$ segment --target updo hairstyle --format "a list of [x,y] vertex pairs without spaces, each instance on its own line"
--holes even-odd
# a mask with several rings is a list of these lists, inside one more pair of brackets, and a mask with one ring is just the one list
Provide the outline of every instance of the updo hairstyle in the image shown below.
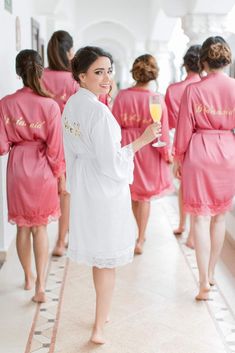
[[135,59],[131,71],[133,79],[138,83],[148,83],[149,81],[156,80],[158,76],[159,70],[156,60],[152,55],[148,54],[144,54]]
[[219,36],[214,36],[216,37],[210,37],[203,42],[200,54],[200,63],[203,68],[203,62],[207,62],[210,68],[213,69],[219,69],[224,67],[231,63],[232,59],[232,57],[231,50],[229,46],[223,38]]
[[192,45],[194,46],[190,46],[183,58],[183,66],[185,66],[186,70],[189,71],[196,73],[199,73],[200,69],[199,61],[200,59],[200,53],[201,45]]

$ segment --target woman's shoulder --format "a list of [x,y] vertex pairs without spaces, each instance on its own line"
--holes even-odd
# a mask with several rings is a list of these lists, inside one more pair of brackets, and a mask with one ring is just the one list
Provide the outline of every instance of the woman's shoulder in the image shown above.
[[65,82],[75,81],[72,75],[71,71],[51,70],[53,69],[47,68],[45,68],[43,72],[42,79],[44,81],[57,80],[55,81],[62,80]]
[[55,70],[51,69],[48,67],[43,70],[43,75],[68,75],[70,74],[71,76],[71,71],[59,70]]
[[9,101],[14,100],[18,93],[18,91],[12,93],[10,93],[2,97],[0,100],[1,105],[2,105]]
[[175,82],[170,84],[167,89],[168,94],[177,94],[177,92],[181,92],[184,91],[185,87],[190,83],[186,81],[188,80],[183,80],[181,81]]
[[28,87],[24,87],[15,92],[4,97],[0,101],[1,109],[5,110],[6,109],[10,111],[22,111],[22,108],[31,114],[32,110],[37,113],[43,114],[48,117],[60,114],[60,110],[58,105],[52,98],[48,97],[41,96],[36,93]]
[[74,95],[70,96],[65,106],[65,109],[68,109],[76,111],[80,108],[80,111],[84,111],[88,114],[92,114],[92,113],[96,114],[100,116],[103,114],[107,114],[110,113],[110,109],[103,103],[99,101],[97,97],[89,92],[84,92],[84,90],[83,89],[79,89]]
[[142,89],[137,87],[128,87],[130,88],[123,89],[119,91],[115,99],[119,100],[137,100],[141,99],[140,100],[144,99],[144,97],[147,97],[148,100],[149,95],[154,94],[154,92],[150,90],[146,89]]
[[121,97],[125,96],[129,93],[129,89],[127,88],[123,89],[120,89],[117,93],[115,99],[115,100],[120,98]]

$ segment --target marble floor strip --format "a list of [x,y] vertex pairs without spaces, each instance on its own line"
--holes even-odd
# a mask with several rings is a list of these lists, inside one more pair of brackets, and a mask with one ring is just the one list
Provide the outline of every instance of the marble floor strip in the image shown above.
[[[210,294],[210,300],[204,302],[211,316],[225,346],[227,353],[235,353],[235,315],[232,309],[228,303],[224,295],[217,282],[211,289]],[[193,276],[196,283],[198,283],[198,270],[196,262],[195,254],[194,250],[188,248],[185,244],[187,238],[187,234],[185,232],[181,237],[177,237],[178,243],[188,265],[191,270]],[[173,230],[177,226],[178,222],[177,207],[172,203],[164,201],[163,203],[165,211],[168,217],[168,218]]]
[[65,286],[69,260],[64,256],[62,257],[52,257],[48,269],[47,282],[45,291],[47,296],[47,300],[46,303],[36,304],[36,310],[35,315],[32,326],[29,336],[26,348],[25,353],[53,353],[54,349],[57,331],[60,315],[60,310],[62,303],[64,287]]

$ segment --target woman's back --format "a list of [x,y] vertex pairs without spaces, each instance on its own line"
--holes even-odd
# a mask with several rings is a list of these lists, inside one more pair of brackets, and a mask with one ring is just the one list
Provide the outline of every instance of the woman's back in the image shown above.
[[37,95],[29,87],[25,87],[3,98],[0,102],[0,116],[4,124],[8,139],[13,143],[16,143],[25,140],[29,141],[34,140],[46,140],[48,135],[48,129],[52,120],[60,117],[60,112],[56,103],[50,98]]
[[168,109],[169,127],[171,129],[176,127],[179,110],[180,105],[182,97],[186,87],[190,84],[196,82],[200,81],[200,77],[197,73],[192,73],[187,76],[185,80],[171,84],[168,88],[166,92],[165,99],[166,104]]
[[[141,150],[136,153],[135,158],[134,181],[130,187],[133,200],[138,200],[146,201],[155,196],[162,194],[163,192],[171,190],[171,178],[168,164],[166,162],[169,157],[168,151],[169,147],[169,139],[168,120],[167,109],[162,96],[161,102],[162,110],[162,116],[161,120],[162,128],[162,134],[161,139],[166,142],[166,146],[161,148],[153,148],[150,143]],[[143,89],[138,87],[134,87],[122,90],[121,90],[115,98],[112,111],[120,126],[122,131],[122,145],[127,145],[139,137],[146,127],[152,123],[149,106],[149,96],[157,94],[147,89]]]
[[190,108],[195,117],[195,124],[196,128],[215,129],[231,129],[235,127],[235,80],[229,77],[222,72],[210,73],[207,77],[202,79],[202,81],[190,86],[189,87],[188,95],[190,96],[191,107]]
[[153,122],[150,114],[149,105],[149,96],[155,94],[149,90],[135,87],[130,88],[126,89],[119,91],[119,92],[114,102],[113,109],[113,113],[122,128],[132,128],[130,127],[136,128],[145,127]]

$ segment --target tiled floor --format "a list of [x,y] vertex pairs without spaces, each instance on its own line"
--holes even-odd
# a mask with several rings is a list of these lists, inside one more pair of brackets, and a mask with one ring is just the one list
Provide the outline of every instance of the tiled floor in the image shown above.
[[[235,352],[235,282],[233,266],[235,265],[235,251],[226,243],[216,276],[217,284],[211,293],[211,299],[208,303],[196,302],[194,298],[197,288],[197,273],[194,252],[184,246],[184,237],[177,241],[172,234],[172,228],[177,223],[176,200],[174,196],[153,202],[144,254],[135,258],[133,263],[117,270],[117,280],[110,321],[106,329],[107,344],[100,348],[88,343],[94,314],[94,293],[90,268],[69,262],[65,257],[58,259],[53,258],[49,266],[47,286],[48,303],[38,306],[29,301],[33,293],[22,291],[22,272],[16,259],[15,250],[10,254],[9,259],[0,272],[0,353],[91,353],[95,352],[108,353],[224,353]],[[56,226],[50,226],[50,234],[55,233]]]

